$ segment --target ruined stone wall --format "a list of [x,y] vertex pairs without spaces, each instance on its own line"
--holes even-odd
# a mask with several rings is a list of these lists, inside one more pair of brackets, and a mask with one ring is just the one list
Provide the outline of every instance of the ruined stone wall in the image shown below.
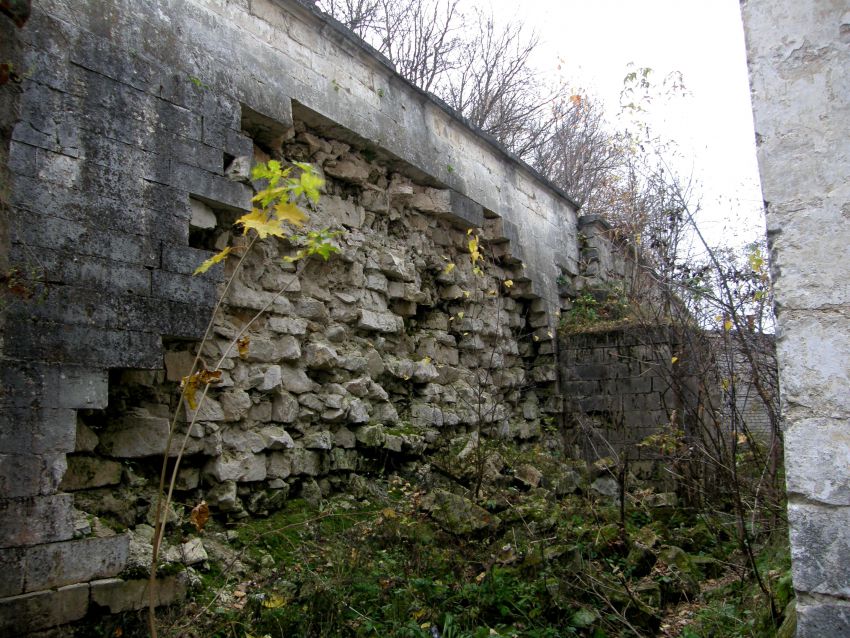
[[648,447],[637,447],[646,438],[664,429],[673,420],[679,426],[682,413],[682,403],[672,384],[673,373],[672,354],[675,350],[675,338],[665,329],[651,330],[638,326],[628,326],[620,329],[563,334],[560,338],[560,358],[561,386],[568,413],[572,415],[571,437],[579,448],[581,457],[589,461],[628,454],[632,472],[640,479],[663,479],[657,466],[658,452]]
[[[229,334],[281,288],[285,290],[253,332],[245,357],[226,357],[225,377],[190,434],[187,461],[178,486],[182,498],[208,498],[218,512],[234,517],[267,510],[292,493],[312,498],[350,482],[357,473],[405,460],[470,429],[519,438],[536,436],[543,414],[557,409],[554,328],[560,281],[571,281],[578,269],[576,210],[571,201],[400,77],[363,45],[298,2],[68,2],[36,1],[28,26],[13,35],[23,57],[20,108],[9,143],[10,266],[26,274],[26,295],[5,303],[0,405],[0,561],[5,577],[0,588],[0,635],[15,635],[77,620],[93,608],[121,611],[144,605],[144,581],[127,566],[142,567],[156,469],[179,379],[211,313],[222,272],[192,278],[193,269],[228,237],[236,211],[249,208],[253,190],[244,178],[247,165],[269,152],[318,165],[329,183],[313,221],[342,229],[340,256],[295,273],[278,259],[289,247],[270,243],[251,259],[229,297],[206,356],[214,357]],[[484,278],[472,277],[466,246],[468,228],[479,228],[489,264]],[[161,588],[163,603],[180,594],[182,584],[173,578]]]
[[850,534],[850,438],[847,431],[850,420],[850,346],[847,247],[850,242],[850,83],[850,14],[843,0],[748,0],[741,4],[746,33],[759,159],[777,307],[778,357],[784,419],[786,475],[794,586],[797,592],[798,637],[847,635],[850,630]]

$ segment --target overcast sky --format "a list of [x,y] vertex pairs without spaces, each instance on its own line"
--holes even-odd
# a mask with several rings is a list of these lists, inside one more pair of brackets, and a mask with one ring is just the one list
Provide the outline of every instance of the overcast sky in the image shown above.
[[655,101],[653,127],[663,136],[675,141],[683,158],[677,163],[678,171],[694,176],[704,211],[700,223],[713,240],[736,238],[736,244],[754,240],[764,233],[761,197],[755,151],[743,33],[738,0],[524,0],[462,0],[466,2],[491,3],[498,18],[508,20],[517,17],[540,34],[541,44],[537,65],[548,78],[560,73],[566,82],[604,100],[609,117],[616,122],[619,108],[619,95],[629,64],[653,68],[653,77],[659,81],[670,72],[682,72],[689,95],[669,100],[665,105]]

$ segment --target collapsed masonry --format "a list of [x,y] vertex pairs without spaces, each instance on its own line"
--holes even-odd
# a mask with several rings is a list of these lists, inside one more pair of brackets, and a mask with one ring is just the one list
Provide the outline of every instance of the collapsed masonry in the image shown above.
[[[3,302],[2,431],[0,438],[0,563],[6,576],[0,585],[0,635],[32,631],[78,620],[97,607],[116,612],[143,606],[145,581],[133,570],[151,518],[151,500],[179,380],[187,371],[216,299],[222,267],[198,278],[191,274],[202,260],[229,241],[236,212],[250,207],[249,164],[273,152],[286,160],[312,162],[327,180],[326,190],[311,218],[314,226],[341,228],[340,255],[300,271],[280,259],[292,247],[269,242],[253,253],[228,297],[205,356],[215,357],[246,318],[271,301],[271,309],[251,331],[247,352],[225,356],[223,381],[201,407],[177,486],[183,501],[205,498],[217,513],[234,519],[271,510],[293,494],[312,499],[348,487],[379,466],[406,464],[470,432],[535,441],[543,430],[561,428],[565,404],[635,430],[620,443],[631,444],[653,430],[678,405],[659,367],[669,366],[669,343],[653,347],[625,336],[568,343],[558,366],[557,315],[578,292],[627,276],[631,262],[610,243],[602,220],[578,217],[573,202],[394,73],[374,53],[306,5],[293,1],[240,3],[118,1],[77,6],[37,1],[25,29],[3,22],[4,38],[26,75],[19,87],[4,87],[13,109],[3,114],[9,182],[3,228],[11,272],[20,273],[22,295]],[[467,245],[469,228],[476,228],[491,262],[484,277],[473,276]],[[172,576],[160,590],[161,603],[181,595],[183,583]],[[634,466],[649,477],[651,457]]]

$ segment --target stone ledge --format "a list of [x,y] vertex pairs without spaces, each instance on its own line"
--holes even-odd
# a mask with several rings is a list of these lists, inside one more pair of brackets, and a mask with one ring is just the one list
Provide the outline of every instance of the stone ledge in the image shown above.
[[[127,611],[141,609],[148,605],[148,589],[149,581],[145,579],[123,580],[118,577],[91,582],[91,603],[108,609],[111,614]],[[156,595],[156,606],[163,606],[168,605],[183,599],[186,594],[187,586],[185,577],[177,575],[159,579]]]
[[65,586],[56,590],[43,591],[0,599],[0,638],[10,638],[22,635],[25,632],[30,632],[76,621],[84,617],[88,609],[90,587],[88,583]]

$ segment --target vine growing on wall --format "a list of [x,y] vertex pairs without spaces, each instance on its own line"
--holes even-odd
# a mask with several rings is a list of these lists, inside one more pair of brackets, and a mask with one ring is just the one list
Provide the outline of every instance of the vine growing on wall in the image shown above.
[[[178,406],[172,418],[165,446],[155,507],[154,531],[149,586],[149,627],[152,638],[158,637],[155,611],[157,596],[157,568],[159,555],[181,460],[189,438],[210,388],[221,381],[223,361],[235,350],[243,357],[247,353],[250,342],[249,330],[288,288],[289,283],[281,289],[239,329],[216,362],[209,367],[200,354],[211,335],[220,309],[246,258],[258,241],[275,238],[296,247],[295,254],[283,257],[286,262],[297,263],[297,275],[309,258],[316,255],[327,261],[339,249],[334,240],[341,232],[328,229],[312,230],[302,234],[292,231],[303,227],[309,218],[304,206],[318,203],[324,182],[310,164],[296,162],[286,168],[276,159],[254,166],[251,177],[264,185],[251,200],[256,205],[234,223],[241,229],[241,237],[199,265],[194,274],[201,275],[217,265],[238,257],[229,274],[212,313],[189,374],[182,378]],[[190,521],[201,532],[208,517],[207,505],[202,502],[192,510]],[[178,422],[184,403],[188,422],[181,440],[178,436]],[[169,473],[169,460],[173,450],[176,458]]]

